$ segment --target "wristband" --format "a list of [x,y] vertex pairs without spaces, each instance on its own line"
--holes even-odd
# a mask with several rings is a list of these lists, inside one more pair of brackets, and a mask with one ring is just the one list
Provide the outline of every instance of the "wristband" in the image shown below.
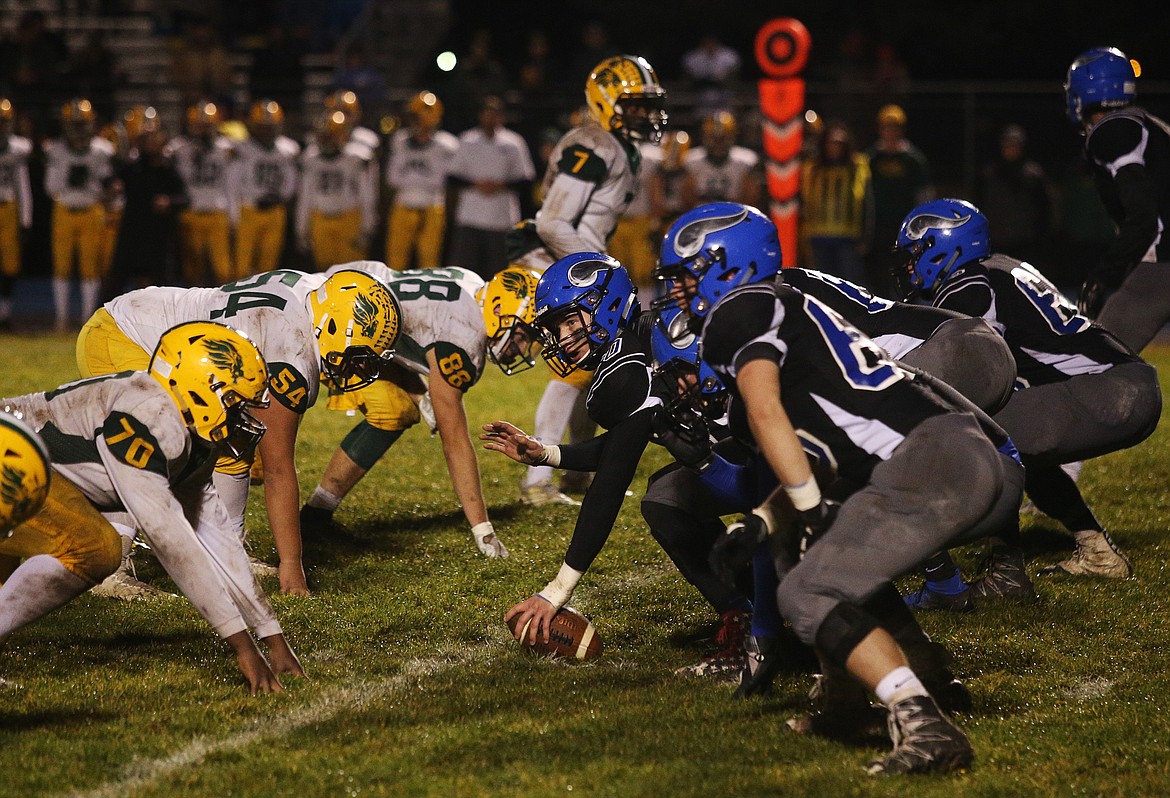
[[544,465],[552,467],[559,467],[561,460],[559,445],[544,445],[543,452],[539,460],[535,465]]
[[811,476],[806,482],[796,486],[783,486],[795,509],[799,512],[805,512],[818,506],[822,501],[821,493],[815,479]]
[[557,611],[567,603],[584,572],[574,569],[563,562],[556,578],[537,594],[550,603]]

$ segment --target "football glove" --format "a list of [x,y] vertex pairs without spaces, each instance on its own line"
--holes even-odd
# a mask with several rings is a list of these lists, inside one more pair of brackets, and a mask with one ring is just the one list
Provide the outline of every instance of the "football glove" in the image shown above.
[[489,558],[507,558],[511,555],[502,542],[494,532],[494,528],[489,520],[473,526],[472,531],[477,546],[480,552]]
[[736,574],[748,565],[758,545],[765,541],[771,532],[761,515],[747,514],[741,521],[731,524],[721,536],[715,541],[709,554],[709,564],[714,574],[728,585],[734,585]]
[[709,465],[713,457],[708,426],[704,418],[689,408],[678,411],[678,416],[661,410],[654,413],[652,420],[652,427],[658,440],[678,462],[700,473]]
[[811,509],[798,514],[801,527],[799,539],[793,543],[795,551],[791,552],[797,559],[802,559],[810,546],[830,528],[836,519],[841,504],[832,500],[822,499],[819,505]]
[[1078,297],[1077,308],[1079,313],[1091,319],[1095,319],[1102,309],[1105,301],[1106,288],[1104,284],[1099,278],[1091,277],[1083,283]]

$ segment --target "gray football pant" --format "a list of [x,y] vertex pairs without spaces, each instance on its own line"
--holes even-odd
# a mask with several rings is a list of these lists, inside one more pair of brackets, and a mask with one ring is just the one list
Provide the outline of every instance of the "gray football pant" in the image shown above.
[[783,577],[777,591],[778,607],[799,638],[808,645],[816,645],[818,629],[832,610],[843,602],[860,607],[887,583],[921,563],[927,557],[961,539],[1000,504],[1007,459],[997,452],[971,415],[956,413],[930,418],[918,425],[889,458],[874,468],[869,483],[844,502],[833,525]]
[[951,319],[940,325],[928,339],[901,358],[903,362],[945,382],[985,412],[992,414],[1001,409],[1011,396],[1016,375],[1015,360],[1005,340],[985,320],[978,318]]
[[993,417],[1012,438],[1027,466],[1048,466],[1088,459],[1133,446],[1148,437],[1157,425],[1161,410],[1161,394],[1156,369],[1143,362],[1133,362],[1115,366],[1104,373],[1075,376],[1063,382],[1034,386],[1015,392],[1005,408]]
[[1140,353],[1170,318],[1170,263],[1143,263],[1138,264],[1125,279],[1120,287],[1106,302],[1096,322],[1115,335],[1135,352]]

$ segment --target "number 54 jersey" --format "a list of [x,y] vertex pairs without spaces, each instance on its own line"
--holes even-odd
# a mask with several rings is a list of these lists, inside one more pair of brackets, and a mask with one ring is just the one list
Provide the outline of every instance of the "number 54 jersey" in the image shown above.
[[780,391],[782,404],[805,448],[830,462],[841,476],[865,485],[874,466],[889,458],[906,437],[922,420],[954,411],[950,404],[914,378],[913,374],[886,357],[884,351],[822,302],[783,284],[760,283],[733,290],[712,309],[703,327],[701,354],[733,394],[732,431],[740,440],[751,441],[735,379],[740,369],[748,362],[765,359],[776,363],[780,370]]
[[107,303],[105,307],[121,331],[148,353],[153,352],[162,334],[177,324],[193,321],[213,321],[225,324],[244,333],[255,343],[268,364],[272,397],[294,413],[302,414],[315,402],[320,382],[320,357],[307,300],[310,294],[324,283],[326,275],[280,270],[255,275],[217,288],[194,288],[150,287],[129,292]]

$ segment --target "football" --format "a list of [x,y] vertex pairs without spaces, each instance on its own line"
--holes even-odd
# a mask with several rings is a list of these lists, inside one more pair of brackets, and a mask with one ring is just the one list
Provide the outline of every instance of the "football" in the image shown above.
[[[521,638],[521,644],[525,649],[535,654],[559,658],[567,658],[585,661],[593,660],[601,655],[603,646],[601,640],[589,619],[571,607],[564,607],[552,618],[548,644],[544,643],[543,636],[538,636],[535,643],[529,644],[525,636]],[[515,638],[519,616],[510,619],[507,623],[509,629]]]

